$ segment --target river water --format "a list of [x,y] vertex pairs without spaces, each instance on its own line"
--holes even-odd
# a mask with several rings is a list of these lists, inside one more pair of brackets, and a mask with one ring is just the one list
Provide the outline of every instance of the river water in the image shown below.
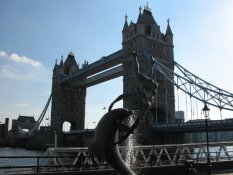
[[[15,156],[39,156],[43,155],[44,152],[40,151],[27,150],[25,149],[19,148],[1,147],[0,148],[0,157]],[[37,160],[34,158],[26,158],[28,159],[20,158],[0,158],[0,167],[7,166],[36,166],[37,164]],[[4,174],[4,171],[6,170],[0,169],[0,174]]]

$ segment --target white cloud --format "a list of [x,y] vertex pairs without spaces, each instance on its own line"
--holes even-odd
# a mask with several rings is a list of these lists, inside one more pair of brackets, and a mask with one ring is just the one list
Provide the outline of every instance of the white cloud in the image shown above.
[[28,58],[25,56],[20,56],[14,53],[10,55],[9,58],[14,61],[16,62],[28,64],[34,67],[41,67],[42,65],[42,63],[38,61],[34,60],[30,58]]
[[1,67],[0,68],[0,77],[8,78],[13,79],[18,79],[18,75],[16,74],[12,71],[12,67],[8,65],[6,65]]
[[2,57],[6,57],[7,56],[6,52],[2,51],[0,51],[0,59]]

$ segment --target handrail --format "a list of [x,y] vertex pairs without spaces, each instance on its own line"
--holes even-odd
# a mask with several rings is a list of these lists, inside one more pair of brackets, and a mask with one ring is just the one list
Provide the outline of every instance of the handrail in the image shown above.
[[[73,168],[74,171],[82,171],[86,170],[91,169],[93,170],[94,168],[99,169],[101,165],[101,169],[111,169],[109,165],[104,161],[95,162],[95,166],[94,164],[89,164],[89,166],[82,161],[81,161],[77,164],[68,164],[46,165],[41,165],[40,162],[42,159],[49,158],[59,159],[60,158],[79,158],[83,160],[87,158],[90,159],[94,160],[95,159],[87,155],[88,156],[80,156],[76,155],[74,156],[0,156],[0,159],[18,159],[16,158],[25,159],[30,159],[34,158],[38,161],[36,161],[36,165],[10,166],[0,166],[0,169],[7,169],[18,168],[16,169],[30,168],[26,171],[33,171],[34,173],[38,173],[44,168],[50,168],[49,171],[63,171],[65,170],[61,168]],[[159,161],[161,162],[158,162],[158,158],[154,155],[147,154],[143,156],[142,155],[138,156],[138,159],[142,160],[144,156],[151,156],[151,158],[146,162],[146,167],[161,166],[179,166],[184,165],[187,160],[186,158],[188,157],[188,160],[193,162],[194,164],[205,163],[206,161],[205,157],[201,156],[199,156],[199,153],[184,153],[184,154],[174,152],[175,153],[163,153],[159,156],[162,157],[170,157],[174,159],[172,164],[169,164],[171,160],[165,159]],[[223,156],[219,157],[220,153],[215,151],[216,152],[210,152],[211,162],[215,162],[228,161],[233,161],[233,151],[228,151],[229,156]],[[138,163],[137,167],[145,167],[145,165],[139,164]]]

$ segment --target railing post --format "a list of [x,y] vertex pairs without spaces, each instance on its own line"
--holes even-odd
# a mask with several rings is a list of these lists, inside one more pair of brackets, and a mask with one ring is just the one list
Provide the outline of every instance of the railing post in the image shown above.
[[39,156],[37,156],[37,165],[36,172],[38,175],[39,171]]
[[216,152],[216,162],[218,162],[218,152]]

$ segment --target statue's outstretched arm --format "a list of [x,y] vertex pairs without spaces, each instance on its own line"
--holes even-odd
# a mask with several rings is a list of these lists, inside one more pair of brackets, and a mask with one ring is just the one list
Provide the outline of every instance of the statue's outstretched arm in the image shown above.
[[110,105],[108,109],[108,112],[112,110],[113,105],[117,102],[123,99],[124,98],[126,98],[131,96],[135,93],[130,93],[126,94],[123,94],[117,97]]
[[123,95],[118,96],[110,105],[108,109],[108,111],[112,111],[111,110],[114,104],[122,99],[123,99],[125,94],[121,94]]

